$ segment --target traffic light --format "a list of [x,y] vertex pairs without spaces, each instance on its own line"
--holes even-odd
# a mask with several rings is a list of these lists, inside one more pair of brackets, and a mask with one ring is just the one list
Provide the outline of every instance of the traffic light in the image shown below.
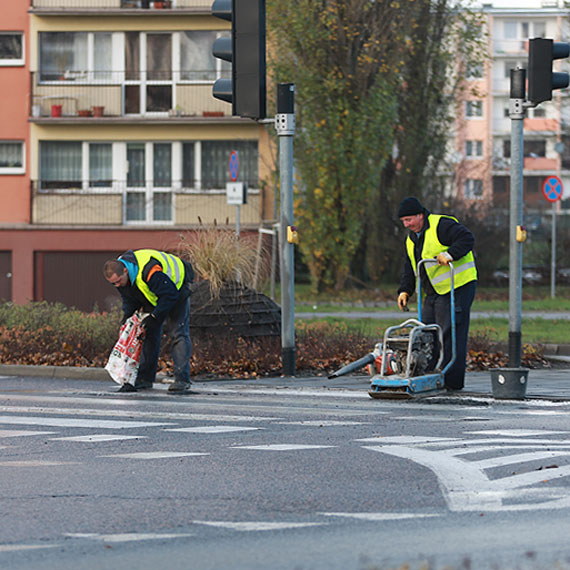
[[256,119],[265,118],[266,112],[266,64],[265,41],[265,0],[214,0],[212,7],[212,15],[232,22],[231,38],[218,38],[213,44],[213,56],[232,63],[232,79],[218,79],[213,85],[213,97],[232,103],[232,115]]
[[554,60],[566,58],[570,55],[570,44],[567,43],[555,42],[551,39],[537,38],[529,40],[528,73],[528,99],[535,105],[552,99],[552,90],[569,87],[570,77],[568,73],[552,72],[552,65]]

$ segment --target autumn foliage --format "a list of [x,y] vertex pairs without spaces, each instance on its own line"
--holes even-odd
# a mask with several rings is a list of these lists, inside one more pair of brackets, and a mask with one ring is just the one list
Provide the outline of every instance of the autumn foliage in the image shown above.
[[[109,313],[84,313],[61,305],[42,302],[19,306],[8,303],[0,304],[0,364],[47,365],[79,367],[103,367],[116,340],[121,316],[119,309]],[[267,376],[281,375],[281,343],[278,337],[263,338],[252,341],[233,337],[193,338],[192,376],[230,378],[253,378]],[[296,327],[296,366],[298,375],[326,375],[370,352],[380,339],[349,329],[345,324],[311,321],[298,323]],[[508,365],[507,355],[495,348],[488,335],[471,336],[468,363],[468,370],[484,370]],[[537,347],[524,346],[523,366],[534,368],[548,365]],[[161,372],[169,373],[171,363],[162,356],[160,362]]]

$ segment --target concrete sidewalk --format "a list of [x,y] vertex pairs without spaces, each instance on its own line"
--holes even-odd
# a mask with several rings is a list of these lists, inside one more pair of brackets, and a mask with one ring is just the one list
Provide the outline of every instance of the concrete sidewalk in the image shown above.
[[[253,379],[205,379],[197,378],[193,380],[197,387],[206,386],[213,387],[260,389],[264,388],[298,390],[355,391],[367,394],[369,387],[369,377],[364,375],[351,375],[329,380],[324,372],[321,376],[274,377]],[[29,377],[51,379],[101,380],[113,384],[108,374],[103,368],[88,368],[45,366],[0,365],[0,390],[2,377]],[[529,371],[526,395],[528,399],[543,399],[555,401],[570,401],[570,368],[563,369],[533,369]],[[493,398],[490,372],[467,372],[465,389],[458,393],[449,394],[443,392],[437,396],[452,401],[476,398]],[[159,378],[162,382],[169,381],[164,378]]]

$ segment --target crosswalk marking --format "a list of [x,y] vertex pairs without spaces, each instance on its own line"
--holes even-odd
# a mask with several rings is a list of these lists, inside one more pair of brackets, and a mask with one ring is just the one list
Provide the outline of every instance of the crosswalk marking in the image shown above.
[[401,520],[413,518],[421,518],[440,517],[442,514],[430,514],[408,513],[370,512],[355,513],[337,512],[321,512],[320,515],[335,517],[353,518],[361,520],[372,521],[378,521]]
[[186,538],[194,535],[187,533],[134,533],[110,534],[84,533],[65,533],[64,536],[71,538],[83,538],[103,541],[109,543],[132,542],[136,541],[155,540],[173,539],[180,538]]
[[303,421],[281,421],[276,423],[280,425],[299,425],[304,426],[325,427],[348,426],[361,425],[365,425],[371,422],[346,421],[334,420],[305,420]]
[[201,433],[211,434],[214,433],[227,433],[245,431],[253,431],[263,429],[263,428],[254,427],[238,426],[218,425],[220,426],[206,426],[196,427],[176,428],[172,428],[166,429],[163,431],[176,432]]
[[57,466],[72,465],[77,464],[76,462],[37,460],[28,460],[30,461],[23,460],[19,461],[18,460],[14,461],[4,461],[0,462],[0,467],[48,467]]
[[0,546],[0,552],[12,552],[32,550],[51,548],[57,548],[61,546],[60,544],[5,544]]
[[300,450],[319,449],[332,448],[337,446],[319,445],[297,444],[272,444],[268,445],[263,445],[241,446],[232,446],[233,449],[255,450],[274,451],[293,451]]
[[110,458],[118,458],[141,459],[156,459],[175,458],[199,456],[205,456],[210,455],[209,453],[189,452],[136,452],[134,453],[104,455],[99,457]]
[[122,440],[141,439],[145,439],[147,436],[122,435],[104,434],[91,434],[93,435],[76,436],[62,437],[50,438],[51,440],[56,441],[64,441],[87,442],[98,442],[117,441]]
[[120,429],[172,425],[164,422],[148,422],[132,421],[110,420],[77,419],[69,418],[58,418],[38,417],[28,416],[24,417],[12,416],[0,416],[0,424],[31,425],[41,425],[59,427],[72,427],[89,428],[112,429]]
[[467,434],[480,435],[494,435],[520,438],[521,437],[529,437],[561,434],[568,433],[568,432],[556,430],[538,430],[516,429],[504,429],[498,430],[486,430],[466,431]]
[[194,520],[192,524],[197,524],[225,528],[240,531],[262,531],[281,530],[301,528],[317,526],[322,526],[327,523],[309,522],[266,522],[262,521],[258,522],[237,522],[215,521],[206,521]]
[[40,435],[51,435],[57,432],[41,431],[5,430],[0,430],[0,438],[11,437],[31,436]]

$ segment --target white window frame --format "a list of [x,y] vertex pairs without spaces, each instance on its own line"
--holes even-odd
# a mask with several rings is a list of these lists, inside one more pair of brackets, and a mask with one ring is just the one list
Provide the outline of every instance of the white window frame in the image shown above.
[[[468,120],[475,119],[479,119],[483,118],[483,100],[471,100],[465,102],[465,116]],[[469,114],[469,109],[471,109],[471,114]]]
[[26,170],[26,151],[25,142],[20,140],[0,140],[0,143],[20,144],[21,148],[22,156],[22,166],[14,167],[0,167],[0,175],[5,175],[24,174]]
[[465,140],[465,155],[467,159],[477,159],[483,157],[483,140],[478,140],[472,139],[474,140]]
[[17,59],[0,59],[0,66],[2,67],[21,66],[25,65],[25,61],[26,55],[25,48],[24,33],[19,31],[6,31],[2,30],[4,31],[0,31],[0,35],[10,35],[19,36],[21,44],[22,57]]
[[[474,200],[482,200],[484,194],[483,179],[466,179],[464,186],[464,195],[465,199]],[[479,185],[481,191],[480,195],[476,195],[475,192]]]

